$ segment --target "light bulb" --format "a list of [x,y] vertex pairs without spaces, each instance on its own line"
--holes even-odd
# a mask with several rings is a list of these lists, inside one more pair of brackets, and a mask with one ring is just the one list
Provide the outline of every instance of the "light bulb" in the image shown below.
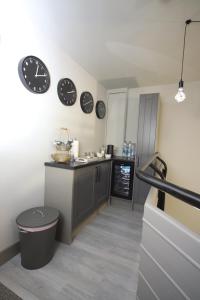
[[175,99],[178,103],[182,102],[186,99],[186,95],[185,95],[183,87],[184,87],[184,83],[181,77],[181,80],[179,82],[179,87],[178,92],[175,97]]
[[179,103],[185,100],[186,99],[186,95],[185,95],[183,87],[179,87],[178,92],[175,97],[175,100]]

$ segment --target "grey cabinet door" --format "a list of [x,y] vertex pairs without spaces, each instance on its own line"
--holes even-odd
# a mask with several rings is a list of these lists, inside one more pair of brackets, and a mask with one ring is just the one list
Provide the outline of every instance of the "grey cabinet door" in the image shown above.
[[92,165],[91,167],[87,167],[79,169],[75,171],[74,185],[73,194],[73,219],[72,224],[73,228],[74,228],[91,214],[91,212],[95,209],[94,194],[94,173],[95,169]]
[[[138,126],[137,143],[136,160],[136,168],[140,167],[148,160],[150,156],[154,154],[155,150],[157,124],[158,102],[158,98],[159,94],[155,93],[156,94],[144,94],[140,95],[139,113]],[[133,199],[133,201],[142,204],[144,204],[150,188],[150,186],[137,178],[138,177],[134,176]],[[152,173],[152,170],[147,170],[147,172]]]
[[102,163],[98,165],[95,166],[95,206],[98,207],[109,198],[109,193],[110,175],[111,165],[108,161],[108,163]]

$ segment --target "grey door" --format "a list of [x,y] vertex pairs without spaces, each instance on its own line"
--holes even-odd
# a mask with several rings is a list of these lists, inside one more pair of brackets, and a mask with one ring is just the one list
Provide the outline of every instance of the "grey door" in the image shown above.
[[92,165],[91,167],[87,167],[79,169],[75,171],[74,187],[73,206],[73,228],[74,228],[81,222],[88,217],[95,208],[94,197],[94,168]]
[[[140,95],[139,111],[138,128],[137,140],[136,163],[136,168],[141,167],[149,158],[155,151],[156,136],[157,126],[158,101],[159,93],[155,93],[153,94],[144,94]],[[141,181],[134,176],[133,202],[138,202],[136,203],[144,204],[149,191],[150,187],[149,185]],[[147,172],[151,173],[151,170],[147,170]]]
[[109,193],[110,175],[110,163],[101,163],[95,167],[95,206],[97,207],[99,206],[109,198]]

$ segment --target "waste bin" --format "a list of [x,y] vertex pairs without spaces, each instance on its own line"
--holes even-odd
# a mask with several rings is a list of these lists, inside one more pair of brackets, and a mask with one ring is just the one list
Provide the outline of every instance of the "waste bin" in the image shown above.
[[29,269],[37,269],[42,267],[48,263],[52,258],[54,254],[55,242],[56,227],[59,217],[59,213],[56,209],[49,207],[35,207],[37,208],[32,208],[23,212],[17,217],[16,221],[19,231],[20,238],[21,258],[21,263],[24,268]]

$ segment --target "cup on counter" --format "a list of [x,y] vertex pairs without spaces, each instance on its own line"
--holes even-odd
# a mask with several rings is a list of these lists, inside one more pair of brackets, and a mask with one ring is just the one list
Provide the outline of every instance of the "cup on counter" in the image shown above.
[[114,154],[114,146],[112,145],[107,145],[107,151],[106,152],[107,154],[111,154],[112,157]]
[[111,159],[111,156],[113,155],[109,154],[105,154],[105,158],[107,159]]
[[103,156],[104,155],[100,152],[97,152],[97,156],[98,158],[102,158]]

